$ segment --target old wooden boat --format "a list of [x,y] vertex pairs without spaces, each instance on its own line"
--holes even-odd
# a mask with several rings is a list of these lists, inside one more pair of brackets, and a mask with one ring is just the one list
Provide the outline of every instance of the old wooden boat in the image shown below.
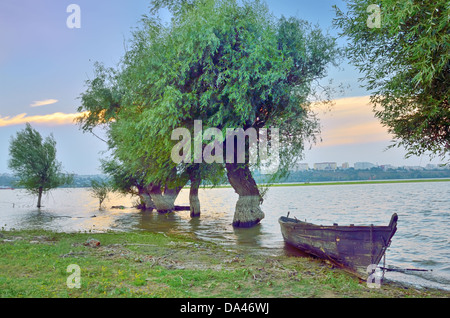
[[368,266],[375,267],[371,264],[378,265],[390,244],[392,238],[396,231],[398,218],[397,214],[393,214],[388,226],[356,226],[352,224],[348,226],[340,226],[336,224],[329,226],[316,225],[287,217],[281,217],[279,220],[283,237],[286,243],[291,245],[307,253],[329,261],[363,279],[368,278]]

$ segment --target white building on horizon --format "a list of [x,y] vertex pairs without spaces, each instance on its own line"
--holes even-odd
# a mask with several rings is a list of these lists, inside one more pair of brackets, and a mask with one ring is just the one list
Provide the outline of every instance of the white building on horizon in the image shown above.
[[309,166],[308,163],[298,163],[290,169],[293,171],[305,171],[309,170]]
[[324,162],[320,163],[314,163],[314,169],[317,170],[336,170],[337,168],[337,163],[335,162]]

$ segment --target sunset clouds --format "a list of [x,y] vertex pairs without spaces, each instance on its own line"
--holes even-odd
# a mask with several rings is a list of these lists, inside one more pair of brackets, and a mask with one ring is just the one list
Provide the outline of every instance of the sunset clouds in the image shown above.
[[48,105],[54,104],[58,102],[58,100],[54,99],[49,99],[41,101],[36,101],[29,105],[32,107],[38,107]]
[[29,116],[25,113],[23,113],[13,117],[8,116],[4,117],[0,116],[0,127],[4,127],[8,126],[19,125],[27,123],[42,124],[51,126],[60,125],[74,125],[74,119],[84,114],[82,113],[64,113],[58,112],[53,114]]
[[[322,147],[353,144],[355,145],[367,143],[392,140],[392,136],[387,133],[387,129],[380,124],[378,119],[375,118],[368,96],[361,97],[351,97],[334,100],[334,105],[331,109],[326,111],[318,109],[316,110],[321,121],[322,130],[321,134],[322,142],[318,143],[315,147]],[[19,114],[13,117],[8,116],[3,118],[0,114],[0,127],[24,124],[27,122],[38,124],[53,125],[74,125],[74,119],[86,113],[67,113],[57,112],[52,114],[31,116],[26,113]],[[42,105],[46,102],[50,102],[51,100],[41,101]]]

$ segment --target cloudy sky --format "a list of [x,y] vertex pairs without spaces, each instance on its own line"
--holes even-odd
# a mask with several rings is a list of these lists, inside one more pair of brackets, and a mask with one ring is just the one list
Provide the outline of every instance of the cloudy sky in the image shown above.
[[[1,0],[0,8],[0,173],[7,172],[8,150],[10,138],[28,122],[45,136],[52,132],[57,142],[58,158],[68,172],[83,174],[99,173],[99,159],[106,148],[103,142],[90,134],[83,134],[73,122],[79,105],[78,98],[85,88],[84,82],[92,77],[93,63],[99,61],[108,66],[115,66],[124,53],[126,43],[142,15],[148,12],[149,0],[38,0]],[[384,151],[390,143],[390,137],[374,117],[367,97],[369,93],[359,87],[357,80],[359,75],[350,65],[342,64],[343,69],[330,69],[329,76],[337,84],[349,85],[344,94],[336,96],[336,103],[330,111],[318,110],[322,121],[322,142],[305,151],[305,161],[311,165],[315,162],[332,161],[339,163],[365,161],[382,164],[405,165],[426,165],[429,161],[428,157],[404,159],[404,151],[400,149]],[[334,12],[332,8],[333,3],[344,9],[344,4],[337,0],[269,0],[268,5],[275,15],[294,15],[319,25],[325,29],[330,28]],[[77,4],[80,10],[80,28],[68,28],[67,20],[75,12],[68,9],[71,4]],[[330,29],[330,33],[335,34],[336,30]]]

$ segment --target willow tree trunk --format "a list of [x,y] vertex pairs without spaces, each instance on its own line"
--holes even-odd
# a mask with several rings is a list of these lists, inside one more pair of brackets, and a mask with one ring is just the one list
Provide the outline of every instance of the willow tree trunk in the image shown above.
[[140,203],[139,208],[142,210],[151,210],[156,209],[155,203],[153,201],[150,195],[147,190],[148,189],[143,188],[139,188],[139,193]]
[[192,218],[195,217],[199,217],[201,213],[200,206],[200,202],[198,196],[198,190],[201,183],[201,178],[199,169],[198,168],[190,172],[189,176],[191,184],[190,187],[189,202],[190,200],[190,215]]
[[43,188],[41,187],[39,187],[38,192],[38,197],[37,208],[41,208],[42,207],[41,205],[41,201],[43,192]]
[[258,188],[249,168],[248,164],[227,163],[226,166],[228,179],[231,185],[239,196],[236,206],[233,222],[234,227],[248,228],[257,225],[265,216],[260,207],[261,201],[261,196]]

